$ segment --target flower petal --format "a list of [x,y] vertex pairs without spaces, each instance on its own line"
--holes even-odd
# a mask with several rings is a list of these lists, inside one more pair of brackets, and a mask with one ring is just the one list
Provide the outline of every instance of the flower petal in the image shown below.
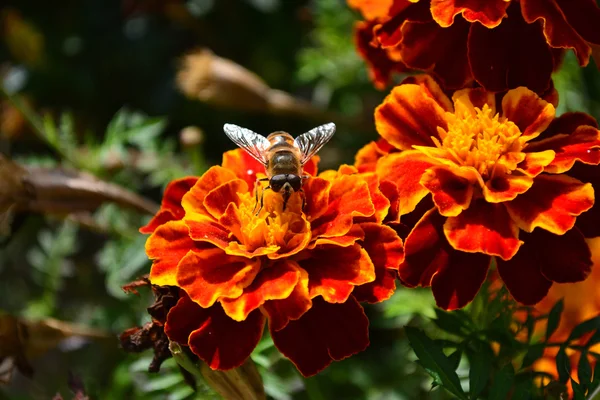
[[575,130],[581,126],[591,126],[598,129],[598,123],[591,115],[581,112],[566,112],[553,120],[546,130],[538,137],[536,142],[530,143],[529,146],[534,146],[543,139],[546,139],[559,134],[572,134]]
[[579,161],[588,164],[596,165],[600,163],[600,132],[597,128],[590,126],[580,126],[572,134],[558,134],[544,140],[532,143],[532,148],[536,150],[552,149],[556,154],[551,163],[545,169],[546,172],[558,174],[568,171],[572,168],[576,161]]
[[329,193],[331,186],[331,182],[318,177],[314,177],[307,180],[303,185],[303,189],[305,193],[305,206],[304,211],[309,221],[312,221],[323,215],[327,211],[329,199]]
[[530,189],[533,184],[534,180],[532,177],[526,175],[522,175],[518,173],[508,174],[499,175],[487,181],[483,187],[482,190],[485,200],[490,203],[500,203],[510,201],[514,199],[519,195]]
[[524,87],[519,88],[508,91],[502,100],[502,113],[505,118],[514,123],[519,127],[523,137],[527,137],[532,138],[536,137],[548,127],[554,118],[555,114],[555,108],[549,103],[542,99],[536,94],[530,90]]
[[390,205],[388,212],[384,220],[387,223],[398,223],[400,219],[399,209],[400,201],[399,192],[398,188],[395,183],[385,179],[380,181],[380,189],[389,201]]
[[293,262],[282,261],[274,264],[268,268],[262,269],[249,286],[247,286],[239,297],[231,299],[222,299],[221,304],[226,314],[231,318],[237,321],[243,321],[248,315],[248,314],[261,306],[268,300],[276,300],[288,298],[299,281],[301,273],[299,268]]
[[[354,165],[358,168],[359,172],[371,172],[375,170],[377,162],[380,158],[389,152],[382,150],[376,141],[372,141],[360,149],[358,151],[355,156],[355,163]],[[385,139],[380,139],[381,141],[385,141]]]
[[466,89],[462,89],[455,92],[452,97],[455,109],[455,114],[459,115],[463,115],[463,113],[467,112],[473,116],[477,115],[475,108],[483,109],[486,104],[491,110],[491,115],[495,115],[497,113],[496,108],[496,104],[495,93],[486,91],[482,88],[468,88]]
[[405,254],[405,258],[399,267],[399,277],[403,284],[409,287],[415,287],[420,285],[425,287],[430,286],[431,279],[434,274],[448,262],[449,254],[452,250],[445,238],[443,231],[443,225],[446,218],[440,215],[435,207],[424,214],[407,236],[404,246]]
[[271,300],[264,303],[263,309],[267,314],[269,318],[269,325],[271,330],[278,331],[286,327],[290,321],[299,319],[306,312],[312,307],[312,301],[309,294],[308,284],[309,280],[308,272],[298,266],[300,273],[300,278],[293,291],[287,298],[279,300]]
[[476,81],[488,91],[500,92],[521,86],[525,86],[537,93],[543,93],[549,86],[554,65],[552,53],[538,25],[526,23],[521,16],[519,8],[519,2],[511,1],[508,10],[508,18],[504,19],[500,25],[492,30],[478,23],[471,24],[468,39],[468,57],[471,70]]
[[[592,238],[600,236],[600,201],[595,201],[593,207],[578,217],[575,226],[579,228],[586,238]],[[600,167],[578,163],[569,171],[569,175],[583,182],[590,183],[595,189],[600,188]]]
[[428,169],[422,176],[420,182],[422,186],[429,190],[432,194],[432,198],[441,215],[448,216],[454,216],[458,215],[469,207],[473,194],[473,187],[477,182],[478,174],[473,168],[449,168],[445,166],[435,166]]
[[[543,27],[543,31],[547,41],[552,47],[561,48],[573,48],[578,58],[580,65],[584,66],[588,64],[591,53],[591,48],[569,22],[564,12],[561,8],[569,3],[561,1],[560,6],[556,0],[524,0],[521,7],[523,15],[526,21],[530,23],[540,20]],[[581,18],[576,22],[585,21],[594,18],[593,15],[596,14],[596,18],[600,18],[597,7],[590,7],[592,1],[585,1],[577,1],[577,6],[569,9],[579,8],[587,4],[586,10],[589,14],[583,14],[579,12]],[[595,25],[592,29],[598,29]],[[592,26],[591,22],[588,26]]]
[[227,182],[217,187],[209,192],[204,199],[203,203],[205,208],[215,219],[219,219],[225,212],[228,206],[232,203],[238,206],[240,205],[240,199],[237,193],[246,193],[248,190],[248,185],[243,179],[236,179]]
[[195,303],[183,292],[175,306],[170,309],[167,315],[166,323],[164,328],[165,332],[169,339],[182,345],[188,345],[188,339],[190,334],[200,326],[201,322],[209,312]]
[[188,341],[190,350],[213,369],[226,370],[238,367],[248,358],[260,340],[264,329],[265,318],[258,310],[253,312],[242,322],[235,321],[227,316],[219,304],[204,310],[204,314],[199,318],[195,318],[198,328],[191,333]]
[[[436,81],[428,74],[420,74],[406,77],[400,84],[412,84],[420,86],[423,92],[429,97],[435,100],[442,109],[447,112],[453,112],[453,104]],[[377,141],[378,145],[385,150],[385,146],[382,146],[381,141],[385,139],[381,139]]]
[[518,227],[511,219],[504,205],[488,203],[482,200],[475,202],[458,216],[448,218],[444,225],[444,232],[448,241],[452,247],[458,250],[471,253],[482,253],[493,256],[498,256],[505,260],[512,258],[517,252],[523,242],[518,239],[519,233]]
[[520,195],[512,201],[505,204],[511,217],[521,229],[530,232],[536,227],[540,227],[553,233],[561,235],[573,227],[577,216],[591,208],[594,203],[594,190],[591,184],[584,184],[576,179],[563,175],[541,175],[536,178],[532,187],[525,193]]
[[259,272],[261,264],[261,259],[253,260],[227,255],[220,249],[212,249],[199,252],[192,252],[188,254],[180,261],[177,271],[177,283],[196,303],[205,308],[212,306],[218,298],[235,298],[241,295],[245,287],[249,286]]
[[357,300],[363,302],[376,303],[387,299],[391,297],[395,290],[395,282],[397,271],[401,262],[404,260],[404,250],[402,241],[398,235],[392,228],[374,223],[364,223],[360,225],[365,233],[365,236],[362,246],[367,252],[375,267],[375,281],[355,287],[353,294]]
[[191,189],[190,191],[183,196],[181,204],[185,211],[186,215],[185,214],[186,219],[197,219],[210,215],[205,208],[203,203],[206,196],[209,192],[219,186],[236,178],[235,174],[229,170],[219,166],[214,166],[207,170]]
[[540,270],[539,251],[534,245],[527,240],[516,255],[508,261],[497,259],[497,268],[500,275],[510,293],[516,301],[526,305],[531,305],[535,304],[545,297],[553,283],[543,276]]
[[431,10],[433,17],[441,27],[450,27],[454,23],[455,15],[462,14],[463,18],[469,22],[479,22],[488,28],[494,28],[500,24],[503,18],[507,16],[506,9],[510,3],[504,0],[490,0],[482,2],[478,0],[432,0],[431,5]]
[[377,173],[381,179],[386,179],[391,181],[397,186],[399,193],[399,214],[404,215],[414,210],[417,205],[429,192],[420,182],[423,175],[429,168],[437,164],[435,160],[424,154],[419,151],[413,150],[409,150],[398,153],[391,154],[381,159],[377,166]]
[[[535,177],[544,171],[545,167],[551,164],[555,157],[556,153],[552,150],[541,151],[531,152],[525,153],[525,159],[520,163],[518,165],[519,170],[529,177]],[[528,146],[527,151],[537,150],[538,149]]]
[[348,5],[353,8],[358,10],[362,14],[364,18],[368,20],[372,20],[378,18],[382,18],[388,16],[391,8],[395,0],[348,0]]
[[195,241],[210,243],[222,249],[226,249],[229,245],[231,241],[228,231],[220,224],[206,218],[199,220],[183,220],[189,229],[189,236]]
[[270,326],[270,332],[275,345],[283,355],[291,360],[303,376],[308,377],[316,374],[325,368],[333,361],[338,361],[362,351],[369,345],[368,330],[368,320],[362,308],[354,298],[350,297],[347,301],[341,304],[330,304],[319,298],[314,298],[312,308],[308,311],[298,320],[292,321],[283,329],[276,331]]
[[182,258],[191,250],[200,250],[203,248],[213,247],[207,244],[197,243],[190,238],[187,226],[181,221],[170,221],[158,227],[146,242],[146,252],[148,256],[153,262],[150,274],[150,280],[152,284],[162,286],[168,285],[173,286],[177,286],[176,275],[177,267]]
[[249,190],[253,190],[257,177],[257,173],[265,174],[265,167],[258,161],[252,157],[249,153],[242,149],[235,149],[224,153],[222,159],[222,166],[227,169],[233,171],[237,178],[242,179],[247,183]]
[[173,181],[168,184],[164,192],[160,210],[149,222],[149,223],[139,229],[140,233],[152,233],[159,226],[169,221],[182,219],[185,213],[181,203],[183,197],[195,184],[199,178],[195,177],[185,177]]
[[341,303],[347,300],[355,286],[375,281],[375,268],[366,251],[358,245],[343,247],[329,245],[320,247],[310,252],[310,258],[299,261],[300,266],[308,272],[310,278],[309,285],[310,297],[322,296],[328,303]]
[[543,275],[548,279],[554,282],[561,283],[571,283],[585,280],[591,271],[593,265],[591,252],[585,238],[577,228],[573,228],[563,235],[557,235],[544,231],[537,231],[532,233],[532,240],[541,258],[540,268]]
[[375,109],[375,120],[378,133],[392,145],[401,150],[409,150],[414,145],[434,146],[431,137],[438,138],[438,126],[447,129],[447,124],[444,113],[444,109],[418,85],[408,84],[395,87],[382,104]]
[[433,277],[431,281],[432,290],[437,306],[447,310],[453,310],[462,308],[471,302],[481,287],[487,275],[491,259],[489,255],[467,253],[455,250],[450,252],[448,260]]

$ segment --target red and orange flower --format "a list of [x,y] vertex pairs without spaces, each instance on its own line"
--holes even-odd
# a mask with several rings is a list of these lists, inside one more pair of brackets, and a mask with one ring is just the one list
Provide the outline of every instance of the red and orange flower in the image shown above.
[[[368,169],[374,165],[378,175],[395,183],[399,191],[399,214],[406,215],[429,204],[429,210],[416,216],[419,220],[405,239],[406,257],[399,270],[400,279],[408,286],[431,286],[438,305],[446,309],[461,308],[472,300],[485,278],[491,261],[495,258],[500,276],[515,299],[523,304],[535,304],[546,295],[553,282],[563,283],[581,281],[590,273],[591,264],[590,251],[576,222],[578,216],[587,211],[585,219],[597,220],[599,212],[594,206],[594,191],[588,175],[577,173],[579,180],[567,174],[577,162],[595,168],[600,161],[600,132],[591,117],[576,112],[556,118],[554,106],[524,87],[513,89],[500,98],[481,89],[464,89],[456,92],[450,101],[431,78],[422,76],[395,88],[375,112],[376,126],[383,139],[397,151],[381,156],[383,146],[371,143],[362,153],[360,168]],[[586,235],[600,236],[600,225],[586,227]]]
[[263,167],[241,150],[225,153],[223,165],[212,167],[201,178],[184,178],[173,182],[167,187],[160,211],[141,232],[152,233],[145,248],[153,263],[149,279],[156,285],[179,286],[183,296],[168,315],[165,331],[171,340],[186,345],[213,369],[230,369],[241,365],[249,356],[261,337],[267,319],[270,333],[277,348],[292,361],[304,376],[314,375],[335,360],[341,360],[368,347],[368,321],[359,302],[378,302],[390,297],[395,289],[396,270],[404,257],[402,242],[394,230],[382,224],[385,218],[393,218],[397,195],[394,184],[380,182],[375,173],[357,173],[356,168],[347,166],[315,176],[316,162],[311,162],[304,170],[313,176],[303,186],[307,203],[302,211],[300,194],[292,196],[284,212],[279,194],[265,191],[265,206],[256,216],[255,179]]
[[377,86],[381,88],[388,84],[391,74],[398,71],[419,70],[431,72],[446,89],[460,89],[476,82],[487,90],[500,92],[524,85],[539,94],[550,88],[552,71],[557,68],[566,49],[573,49],[581,66],[587,65],[593,50],[597,51],[600,44],[600,31],[596,28],[600,21],[600,9],[594,0],[462,0],[348,0],[349,5],[361,11],[366,21],[357,24],[355,34],[356,48],[369,65],[371,77]]

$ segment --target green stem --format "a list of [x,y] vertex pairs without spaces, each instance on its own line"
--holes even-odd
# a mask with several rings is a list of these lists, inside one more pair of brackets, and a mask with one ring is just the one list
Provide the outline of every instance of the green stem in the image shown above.
[[203,382],[204,378],[200,370],[187,356],[182,350],[179,344],[173,342],[169,342],[169,348],[176,362],[184,369],[194,376],[198,380]]

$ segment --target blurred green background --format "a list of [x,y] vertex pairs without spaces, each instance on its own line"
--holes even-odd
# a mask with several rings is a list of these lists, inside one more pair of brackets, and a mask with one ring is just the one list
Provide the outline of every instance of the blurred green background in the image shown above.
[[[223,151],[235,148],[222,132],[223,123],[235,123],[261,133],[284,130],[297,135],[330,120],[339,126],[333,141],[320,152],[323,168],[334,168],[343,163],[352,163],[356,150],[377,137],[371,115],[386,93],[373,89],[364,66],[354,50],[352,27],[358,16],[341,0],[68,0],[57,2],[4,0],[1,10],[0,74],[5,94],[0,103],[0,152],[21,165],[82,171],[122,186],[158,203],[165,184],[176,177],[201,174],[206,167],[220,162]],[[151,351],[136,356],[121,351],[117,335],[125,329],[150,321],[145,309],[152,302],[151,294],[142,288],[140,296],[123,293],[121,286],[150,270],[144,250],[145,237],[136,231],[150,215],[108,203],[91,212],[59,217],[45,213],[22,211],[12,216],[9,232],[0,238],[0,312],[31,320],[53,318],[97,329],[106,337],[99,339],[69,339],[39,347],[49,350],[32,357],[33,379],[15,371],[7,384],[0,384],[0,399],[49,399],[59,392],[65,399],[74,397],[68,383],[70,373],[80,378],[87,394],[94,399],[161,399],[214,398],[201,384],[196,394],[184,383],[172,359],[166,362],[159,374],[147,374]],[[288,361],[280,357],[266,339],[252,356],[262,371],[268,395],[276,399],[393,399],[445,398],[445,393],[431,389],[431,379],[416,365],[401,327],[409,323],[428,327],[426,319],[433,316],[433,301],[428,290],[399,290],[391,301],[367,308],[371,321],[371,345],[366,352],[334,364],[316,378],[302,379]],[[184,92],[176,81],[187,54],[209,48],[215,57],[227,58],[259,76],[269,87],[288,93],[300,106],[282,111],[279,103],[257,110],[252,103],[234,104],[219,90],[204,97]],[[570,53],[555,83],[561,95],[560,113],[573,108],[599,116],[600,80],[594,67],[580,70]],[[0,177],[11,175],[3,165]],[[230,88],[235,98],[237,85]]]

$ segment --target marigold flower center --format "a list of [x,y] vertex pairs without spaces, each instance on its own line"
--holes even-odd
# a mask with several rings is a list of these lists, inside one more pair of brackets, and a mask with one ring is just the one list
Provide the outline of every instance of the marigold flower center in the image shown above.
[[238,193],[240,200],[239,213],[241,225],[240,231],[241,235],[239,238],[241,243],[249,252],[261,247],[278,246],[282,248],[286,248],[293,237],[305,230],[305,222],[302,217],[300,200],[295,197],[299,196],[292,196],[289,201],[285,211],[283,211],[283,203],[280,195],[268,190],[264,196],[264,206],[256,216],[260,203],[256,203],[255,196],[250,193]]
[[448,124],[447,131],[438,126],[438,131],[441,141],[436,138],[432,138],[438,148],[446,150],[451,159],[459,165],[474,167],[484,179],[493,176],[498,163],[503,159],[507,161],[512,160],[508,166],[507,162],[502,163],[508,171],[515,169],[516,163],[521,160],[515,160],[514,156],[510,157],[508,153],[520,153],[525,142],[521,140],[521,132],[515,124],[498,114],[492,115],[492,110],[487,104],[480,108],[476,107],[472,108],[457,104],[457,110],[454,114],[446,113]]

